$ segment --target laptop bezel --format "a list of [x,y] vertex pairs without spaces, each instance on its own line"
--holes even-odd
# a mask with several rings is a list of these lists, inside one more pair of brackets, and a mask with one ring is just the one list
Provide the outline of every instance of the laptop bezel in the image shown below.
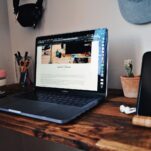
[[[82,31],[66,33],[62,33],[60,34],[50,35],[40,36],[36,37],[35,50],[35,58],[34,75],[34,89],[37,90],[56,91],[59,92],[69,92],[74,93],[72,92],[76,93],[74,92],[80,93],[78,92],[83,93],[88,93],[100,95],[105,97],[107,96],[108,80],[108,29],[106,28],[100,28],[96,29]],[[41,40],[53,38],[67,36],[80,34],[84,33],[83,34],[87,32],[96,32],[94,31],[100,29],[105,29],[107,33],[106,34],[107,38],[106,36],[105,48],[106,52],[105,50],[106,55],[105,53],[104,57],[105,63],[104,67],[105,65],[104,73],[105,77],[104,79],[105,81],[104,92],[100,92],[100,91],[97,86],[97,91],[84,90],[72,89],[61,88],[45,87],[36,86],[36,78],[37,62],[37,44],[38,40]],[[98,81],[98,85],[100,85],[100,78]]]

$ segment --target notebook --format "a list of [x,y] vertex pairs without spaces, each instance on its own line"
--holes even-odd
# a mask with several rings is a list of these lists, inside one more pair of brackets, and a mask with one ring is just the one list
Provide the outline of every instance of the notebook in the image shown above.
[[108,59],[107,55],[108,55],[107,49],[108,39],[108,30],[104,28],[99,29],[77,32],[62,34],[47,36],[36,37],[35,70],[35,90],[34,92],[19,94],[20,95],[10,96],[6,97],[0,100],[0,111],[12,113],[20,115],[34,118],[62,124],[67,123],[78,117],[83,113],[89,110],[98,104],[104,102],[107,95],[107,91]]

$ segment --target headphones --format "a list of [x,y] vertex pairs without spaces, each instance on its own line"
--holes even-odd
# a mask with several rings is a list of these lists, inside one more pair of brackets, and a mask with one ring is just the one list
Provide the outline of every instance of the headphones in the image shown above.
[[127,114],[131,114],[136,112],[136,108],[131,108],[127,106],[121,105],[120,108],[120,112]]
[[19,6],[19,0],[13,0],[14,12],[14,13],[16,16],[16,18],[20,24],[24,27],[31,27],[35,28],[40,20],[42,16],[43,12],[43,8],[42,6],[43,0],[37,0],[37,2],[35,3],[30,3]]

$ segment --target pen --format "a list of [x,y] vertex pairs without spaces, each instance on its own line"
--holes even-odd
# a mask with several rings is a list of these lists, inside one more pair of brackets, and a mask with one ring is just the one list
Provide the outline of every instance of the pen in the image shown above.
[[28,52],[26,51],[24,56],[24,60],[27,60],[28,56]]
[[30,85],[32,83],[29,77],[28,72],[29,67],[31,62],[31,58],[32,57],[28,56],[28,51],[25,52],[23,57],[19,51],[16,51],[18,52],[14,54],[15,56],[15,58],[20,70],[20,82],[19,82],[23,87],[27,85]]
[[16,52],[15,55],[14,53],[18,66],[20,63],[20,61],[18,56]]
[[18,57],[20,61],[22,58],[21,54],[18,50]]

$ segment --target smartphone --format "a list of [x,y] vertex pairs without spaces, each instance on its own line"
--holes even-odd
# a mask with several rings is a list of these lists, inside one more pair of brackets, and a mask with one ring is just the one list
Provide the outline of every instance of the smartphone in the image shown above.
[[136,106],[137,111],[136,111],[138,115],[149,116],[151,116],[151,52],[147,52],[143,55],[142,64],[141,75],[140,79],[139,90],[137,101],[137,108]]

